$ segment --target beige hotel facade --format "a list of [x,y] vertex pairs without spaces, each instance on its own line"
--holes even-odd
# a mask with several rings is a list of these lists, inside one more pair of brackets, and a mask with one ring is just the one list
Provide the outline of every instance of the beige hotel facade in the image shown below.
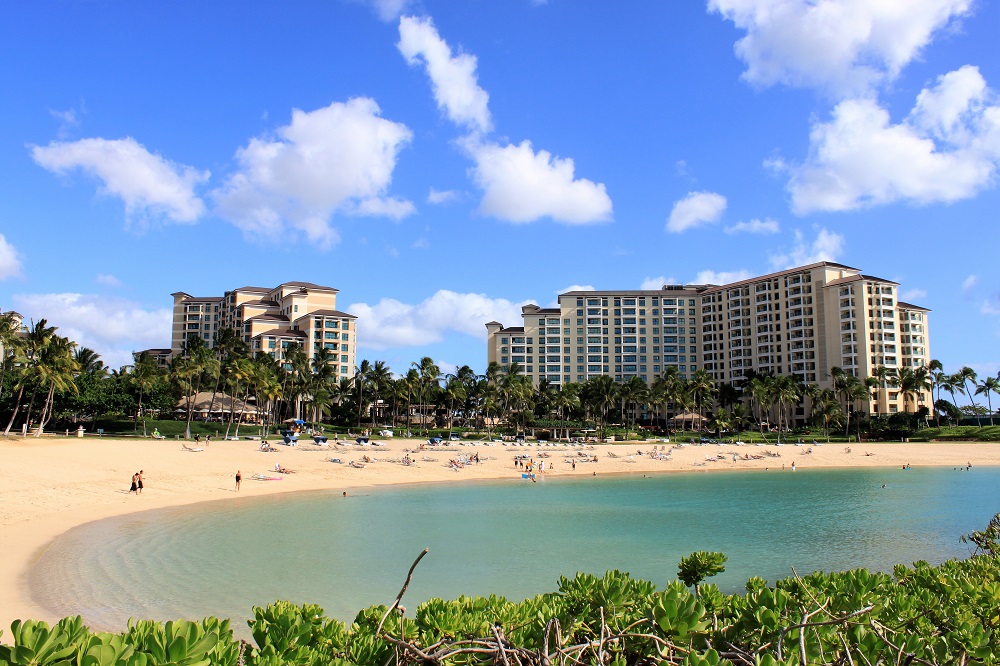
[[174,293],[171,345],[169,350],[157,349],[146,350],[163,363],[177,356],[192,337],[200,337],[208,347],[214,348],[217,334],[225,328],[236,330],[253,354],[265,353],[280,361],[284,361],[284,350],[293,343],[301,346],[311,360],[321,348],[329,350],[339,378],[353,377],[356,357],[356,317],[336,309],[337,289],[305,282],[287,282],[272,288],[247,286],[228,291],[221,296],[196,297],[181,291]]
[[[650,383],[672,365],[682,377],[690,378],[697,369],[705,369],[719,384],[740,382],[751,369],[759,374],[790,375],[798,381],[832,389],[831,367],[837,366],[864,379],[880,364],[892,369],[929,365],[928,309],[898,301],[898,283],[862,273],[859,269],[831,262],[819,262],[724,285],[664,285],[660,290],[572,291],[558,295],[558,308],[523,307],[520,325],[507,327],[496,321],[488,323],[488,361],[507,367],[516,361],[536,385],[543,379],[559,386],[605,374],[621,382],[637,376]],[[904,412],[904,396],[891,388],[878,392],[867,406],[868,413]],[[916,407],[932,405],[928,391],[917,396]]]

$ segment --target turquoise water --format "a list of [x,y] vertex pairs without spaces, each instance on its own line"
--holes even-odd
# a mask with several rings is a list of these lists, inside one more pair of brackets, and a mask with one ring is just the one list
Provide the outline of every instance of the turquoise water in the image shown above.
[[726,572],[712,580],[726,591],[738,591],[752,574],[771,580],[797,573],[863,567],[882,570],[921,559],[936,562],[969,554],[958,536],[983,527],[999,509],[1000,467],[958,472],[951,468],[676,474],[548,480],[535,484],[515,480],[484,484],[372,489],[344,498],[338,493],[313,493],[239,500],[150,512],[84,525],[56,540],[28,576],[36,601],[60,615],[80,613],[96,627],[121,628],[129,617],[232,617],[238,626],[254,606],[280,599],[321,604],[330,615],[349,621],[361,607],[393,600],[413,559],[426,546],[431,551],[418,568],[403,604],[411,608],[426,598],[497,593],[516,599],[556,588],[559,575],[620,569],[661,584],[675,577],[678,559],[695,550],[720,550],[730,556]]

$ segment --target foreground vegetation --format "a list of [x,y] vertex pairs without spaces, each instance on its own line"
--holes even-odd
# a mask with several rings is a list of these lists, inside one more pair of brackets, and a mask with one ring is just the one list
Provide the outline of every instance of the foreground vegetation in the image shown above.
[[931,566],[924,562],[896,567],[893,575],[859,570],[788,577],[770,586],[759,577],[748,580],[745,594],[726,595],[703,580],[724,570],[724,554],[697,552],[681,560],[677,579],[658,591],[654,584],[613,570],[601,577],[585,574],[560,579],[558,590],[515,603],[499,596],[424,601],[410,617],[400,602],[423,552],[410,570],[400,594],[391,606],[373,606],[359,612],[351,625],[325,617],[321,607],[280,601],[257,609],[248,623],[254,642],[235,639],[228,620],[159,622],[134,620],[123,633],[90,632],[79,617],[64,619],[52,627],[40,621],[13,622],[10,645],[0,645],[0,663],[22,666],[207,666],[212,663],[228,666],[330,665],[387,666],[406,664],[520,666],[550,666],[660,664],[769,666],[779,664],[875,665],[880,664],[996,664],[1000,658],[1000,559],[997,555],[1000,514],[983,530],[966,537],[977,547],[973,558]]

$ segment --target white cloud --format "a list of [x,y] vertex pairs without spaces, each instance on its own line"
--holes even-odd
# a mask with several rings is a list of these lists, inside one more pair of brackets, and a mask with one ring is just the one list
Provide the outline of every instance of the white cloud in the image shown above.
[[381,20],[386,21],[393,21],[398,17],[413,4],[412,0],[370,0],[372,6]]
[[964,291],[969,291],[975,287],[978,283],[978,278],[975,274],[971,274],[962,282],[961,289]]
[[507,221],[518,223],[532,222],[544,217],[568,224],[587,224],[609,221],[612,214],[612,203],[604,184],[576,177],[573,159],[556,157],[544,150],[534,151],[530,141],[502,146],[487,142],[466,141],[466,146],[476,163],[472,171],[475,182],[485,192],[479,210],[483,214]]
[[893,79],[932,39],[935,34],[969,11],[972,0],[709,0],[709,10],[717,12],[747,34],[735,44],[736,55],[748,66],[742,77],[752,85],[767,86],[778,84],[822,89],[836,95],[854,94]]
[[449,203],[459,198],[459,192],[452,190],[446,190],[442,191],[431,188],[428,194],[427,202],[436,205]]
[[639,288],[641,290],[660,290],[664,285],[673,284],[678,284],[678,282],[675,278],[659,276],[660,277],[648,277],[644,279]]
[[699,272],[692,284],[706,284],[723,285],[748,279],[753,276],[751,272],[745,269],[741,269],[736,271],[726,271],[718,272],[710,270],[704,270]]
[[103,286],[115,288],[120,287],[123,282],[113,275],[107,274],[98,274],[95,279],[95,282]]
[[917,204],[951,202],[970,197],[992,184],[1000,159],[1000,107],[987,104],[994,97],[976,67],[966,66],[939,78],[935,87],[922,90],[908,119],[892,125],[888,112],[871,99],[849,99],[837,104],[830,122],[815,122],[810,133],[810,155],[803,165],[791,168],[792,176],[788,186],[795,212],[841,211],[901,201]]
[[400,150],[410,141],[412,134],[406,126],[381,117],[378,105],[369,98],[354,98],[344,103],[336,102],[314,111],[293,110],[291,124],[278,128],[276,137],[254,138],[235,155],[240,169],[228,178],[225,185],[212,193],[220,214],[248,234],[277,238],[289,227],[303,233],[312,241],[328,248],[338,241],[338,233],[330,226],[330,217],[337,212],[352,215],[379,215],[397,219],[414,211],[412,203],[386,196]]
[[32,157],[37,164],[54,173],[61,174],[78,169],[103,181],[101,192],[122,198],[129,216],[147,216],[164,217],[175,222],[194,222],[205,212],[204,202],[195,194],[195,187],[208,179],[209,174],[184,165],[177,164],[152,153],[132,138],[109,140],[101,138],[92,138],[69,142],[51,142],[46,146],[31,146]]
[[573,284],[555,292],[557,296],[561,294],[576,291],[595,291],[595,287],[591,285],[585,285]]
[[0,234],[0,280],[4,280],[22,275],[22,265],[20,255],[16,248],[12,244],[8,242],[3,234]]
[[783,270],[822,261],[836,261],[845,248],[845,238],[841,235],[830,231],[825,228],[820,228],[814,240],[809,242],[800,230],[795,230],[794,235],[795,243],[791,249],[785,252],[771,255],[770,261],[774,270]]
[[394,197],[387,197],[383,198],[370,198],[361,200],[354,205],[347,206],[343,209],[347,213],[360,216],[381,217],[387,217],[395,220],[399,220],[414,213],[416,209],[412,202]]
[[477,61],[474,55],[463,53],[453,56],[451,48],[439,35],[431,19],[405,16],[400,19],[399,30],[400,40],[396,46],[410,65],[424,64],[432,85],[434,96],[438,106],[452,122],[482,132],[489,132],[492,124],[488,107],[489,94],[478,85],[476,71]]
[[1000,298],[994,295],[994,297],[983,302],[980,309],[981,314],[990,315],[1000,315]]
[[58,333],[76,342],[81,346],[89,347],[100,353],[106,365],[115,368],[132,363],[131,352],[148,348],[169,346],[172,314],[169,308],[146,310],[131,302],[102,296],[76,293],[53,293],[49,294],[18,294],[13,296],[16,308],[28,321],[46,318],[50,325],[59,327]]
[[52,109],[48,110],[51,116],[59,121],[59,127],[57,131],[58,138],[66,138],[79,126],[80,122],[76,110],[71,108],[65,111],[60,111]]
[[689,229],[716,222],[721,216],[727,205],[726,197],[713,192],[702,191],[700,192],[689,192],[687,196],[674,204],[666,226],[667,231],[673,233],[680,233]]
[[748,221],[741,221],[724,229],[725,233],[730,235],[742,233],[759,234],[774,234],[780,232],[780,226],[777,221],[766,217],[764,220],[756,219],[752,219]]
[[927,298],[927,291],[919,288],[912,288],[907,290],[906,290],[899,293],[899,299],[905,302],[912,302]]
[[493,320],[504,322],[519,322],[521,318],[521,306],[529,302],[517,304],[505,299],[493,299],[483,294],[459,293],[447,290],[440,290],[432,296],[417,304],[408,304],[389,298],[383,298],[377,304],[356,303],[348,306],[348,311],[358,316],[358,338],[360,346],[375,349],[418,346],[441,341],[447,333],[456,332],[482,339],[486,337],[485,322]]

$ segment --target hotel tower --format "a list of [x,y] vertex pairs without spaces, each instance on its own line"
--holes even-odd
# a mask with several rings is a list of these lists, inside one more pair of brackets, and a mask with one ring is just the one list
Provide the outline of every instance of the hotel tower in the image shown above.
[[[899,301],[897,282],[861,273],[859,269],[831,262],[820,262],[723,285],[665,285],[659,290],[569,291],[558,296],[558,307],[523,306],[521,325],[508,327],[498,322],[488,322],[488,360],[504,367],[517,362],[537,385],[543,378],[556,385],[583,381],[602,374],[623,382],[634,376],[650,383],[668,367],[675,367],[680,376],[689,378],[702,367],[719,383],[739,383],[751,369],[759,374],[791,375],[796,381],[832,389],[831,367],[837,366],[861,378],[871,376],[878,365],[893,369],[927,366],[929,362],[928,309]],[[867,404],[867,413],[904,412],[904,397],[892,387]],[[929,391],[917,394],[916,407],[932,408]]]

